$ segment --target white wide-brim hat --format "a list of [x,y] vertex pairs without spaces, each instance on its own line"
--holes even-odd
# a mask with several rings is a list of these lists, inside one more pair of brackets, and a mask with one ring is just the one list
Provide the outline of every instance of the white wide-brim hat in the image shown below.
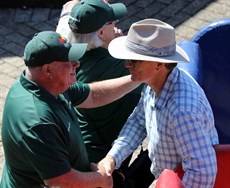
[[175,35],[175,31],[173,27],[159,20],[153,19],[146,19],[135,23],[131,25],[129,30],[127,36],[123,36],[113,39],[110,43],[108,49],[110,54],[114,57],[120,59],[126,59],[147,61],[151,61],[165,63],[189,63],[189,58],[185,51],[181,47],[176,44]]

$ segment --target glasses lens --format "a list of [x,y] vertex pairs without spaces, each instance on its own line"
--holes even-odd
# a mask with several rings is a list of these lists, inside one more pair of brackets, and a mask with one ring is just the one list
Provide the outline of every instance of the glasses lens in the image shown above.
[[119,21],[117,20],[113,21],[111,21],[106,23],[105,25],[107,26],[108,25],[115,24]]
[[137,60],[129,60],[130,64],[134,67],[135,67],[135,64],[139,61]]
[[133,65],[135,66],[135,64],[139,61],[137,60],[130,60]]
[[106,25],[110,25],[114,22],[108,22],[104,25],[108,26]]

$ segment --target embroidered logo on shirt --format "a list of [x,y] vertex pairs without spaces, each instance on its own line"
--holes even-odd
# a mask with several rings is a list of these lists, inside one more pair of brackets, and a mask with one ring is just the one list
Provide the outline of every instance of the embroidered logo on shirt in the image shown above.
[[69,121],[67,129],[68,131],[69,132],[70,132],[71,124]]

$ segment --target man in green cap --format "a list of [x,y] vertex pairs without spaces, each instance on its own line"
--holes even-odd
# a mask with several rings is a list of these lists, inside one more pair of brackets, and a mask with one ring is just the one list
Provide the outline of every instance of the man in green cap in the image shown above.
[[[82,82],[87,83],[106,79],[110,78],[114,78],[130,74],[128,70],[125,67],[125,61],[113,58],[109,53],[107,47],[111,40],[121,35],[121,31],[117,29],[115,25],[118,20],[124,17],[127,12],[126,6],[122,3],[116,3],[110,4],[102,0],[83,0],[74,5],[70,14],[69,23],[71,31],[68,36],[68,39],[73,43],[88,43],[87,51],[79,61],[81,62],[81,69],[77,73],[77,79]],[[124,124],[138,102],[140,97],[141,89],[143,88],[140,87],[115,102],[102,107],[91,109],[78,109],[79,122],[87,150],[89,154],[90,161],[97,162],[101,160],[107,153],[111,147],[112,143],[117,137]],[[126,168],[130,158],[129,158],[121,168]]]
[[78,61],[85,52],[87,44],[71,44],[61,35],[52,31],[44,31],[35,35],[31,41],[26,45],[24,53],[24,60],[27,67],[22,73],[20,77],[12,86],[7,96],[4,108],[2,127],[2,140],[5,156],[5,165],[2,173],[1,188],[9,188],[57,187],[65,188],[68,187],[77,187],[84,188],[95,187],[112,188],[112,180],[111,175],[106,173],[104,167],[94,164],[90,164],[86,150],[79,127],[75,107],[85,108],[89,108],[101,106],[116,100],[138,86],[132,82],[130,76],[89,84],[85,84],[76,82],[76,70],[80,65]]

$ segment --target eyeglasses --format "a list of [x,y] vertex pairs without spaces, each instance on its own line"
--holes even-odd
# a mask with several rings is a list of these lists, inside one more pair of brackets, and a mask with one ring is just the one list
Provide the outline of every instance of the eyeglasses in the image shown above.
[[135,64],[139,62],[139,60],[129,60],[131,59],[128,60],[132,67],[135,67]]
[[114,20],[116,21],[111,21],[106,23],[105,26],[118,23],[118,20]]

